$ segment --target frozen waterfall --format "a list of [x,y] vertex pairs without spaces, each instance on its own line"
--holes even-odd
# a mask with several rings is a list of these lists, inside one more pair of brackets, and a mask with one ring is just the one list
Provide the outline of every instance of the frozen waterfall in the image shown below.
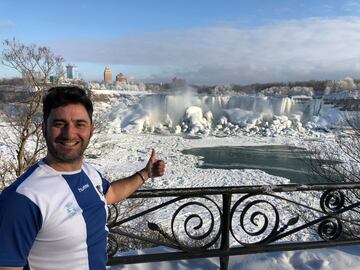
[[207,95],[184,95],[152,94],[150,95],[145,95],[140,99],[139,103],[123,112],[120,117],[122,131],[127,132],[134,131],[138,132],[181,133],[181,132],[196,135],[207,135],[211,133],[218,133],[233,134],[240,131],[250,133],[259,133],[266,136],[270,136],[276,134],[290,134],[296,132],[305,132],[304,125],[308,122],[313,120],[315,116],[318,118],[323,111],[324,105],[321,99],[313,99],[310,97],[275,97],[260,95],[213,96]]

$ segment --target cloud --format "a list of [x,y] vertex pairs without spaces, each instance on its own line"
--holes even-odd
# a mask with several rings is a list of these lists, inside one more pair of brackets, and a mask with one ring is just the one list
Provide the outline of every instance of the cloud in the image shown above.
[[[346,75],[355,76],[359,74],[360,56],[360,18],[352,17],[341,17],[330,19],[313,18],[297,21],[288,21],[249,29],[225,27],[213,28],[202,28],[179,31],[152,33],[115,39],[82,39],[62,42],[55,48],[66,58],[72,61],[137,66],[158,66],[169,74],[171,69],[173,76],[185,77],[189,81],[196,83],[248,83],[257,82],[341,78]],[[149,75],[152,79],[165,77],[160,72],[154,73],[149,69]]]
[[0,20],[0,29],[6,28],[10,28],[15,26],[15,23],[13,21],[9,20]]
[[347,0],[349,1],[345,1],[342,7],[342,9],[346,12],[353,13],[351,14],[355,13],[359,14],[360,10],[360,1],[358,0]]

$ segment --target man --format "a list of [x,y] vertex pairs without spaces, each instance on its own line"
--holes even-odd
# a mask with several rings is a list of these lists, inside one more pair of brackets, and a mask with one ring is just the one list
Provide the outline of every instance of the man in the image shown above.
[[0,198],[0,269],[30,269],[34,270],[77,269],[105,269],[107,256],[106,252],[107,230],[106,226],[107,210],[106,205],[118,202],[127,197],[139,188],[147,179],[164,175],[165,162],[157,159],[154,149],[145,168],[129,177],[109,183],[90,165],[83,161],[83,154],[94,132],[94,126],[92,121],[93,105],[83,89],[76,87],[56,87],[49,90],[43,101],[43,132],[47,146],[47,155],[31,167],[18,179],[1,193]]

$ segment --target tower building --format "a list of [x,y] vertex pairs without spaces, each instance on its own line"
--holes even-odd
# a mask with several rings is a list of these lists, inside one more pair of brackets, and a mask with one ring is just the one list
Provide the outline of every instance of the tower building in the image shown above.
[[109,66],[106,66],[104,72],[104,82],[109,83],[113,82],[112,81],[112,74]]
[[78,79],[78,75],[77,68],[75,65],[68,64],[66,67],[66,75],[67,79]]

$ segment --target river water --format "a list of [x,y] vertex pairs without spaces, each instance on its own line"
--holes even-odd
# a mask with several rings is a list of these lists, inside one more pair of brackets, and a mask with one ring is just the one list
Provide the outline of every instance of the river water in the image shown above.
[[[226,146],[202,148],[195,148],[183,150],[183,154],[189,154],[202,157],[198,167],[206,169],[209,168],[232,169],[259,169],[269,174],[288,178],[293,183],[303,184],[320,183],[328,183],[332,181],[318,176],[311,173],[306,164],[311,157],[309,152],[302,148],[292,146],[280,145],[265,145],[261,146],[250,146],[230,147]],[[333,163],[336,161],[322,160],[318,163],[324,165]]]

